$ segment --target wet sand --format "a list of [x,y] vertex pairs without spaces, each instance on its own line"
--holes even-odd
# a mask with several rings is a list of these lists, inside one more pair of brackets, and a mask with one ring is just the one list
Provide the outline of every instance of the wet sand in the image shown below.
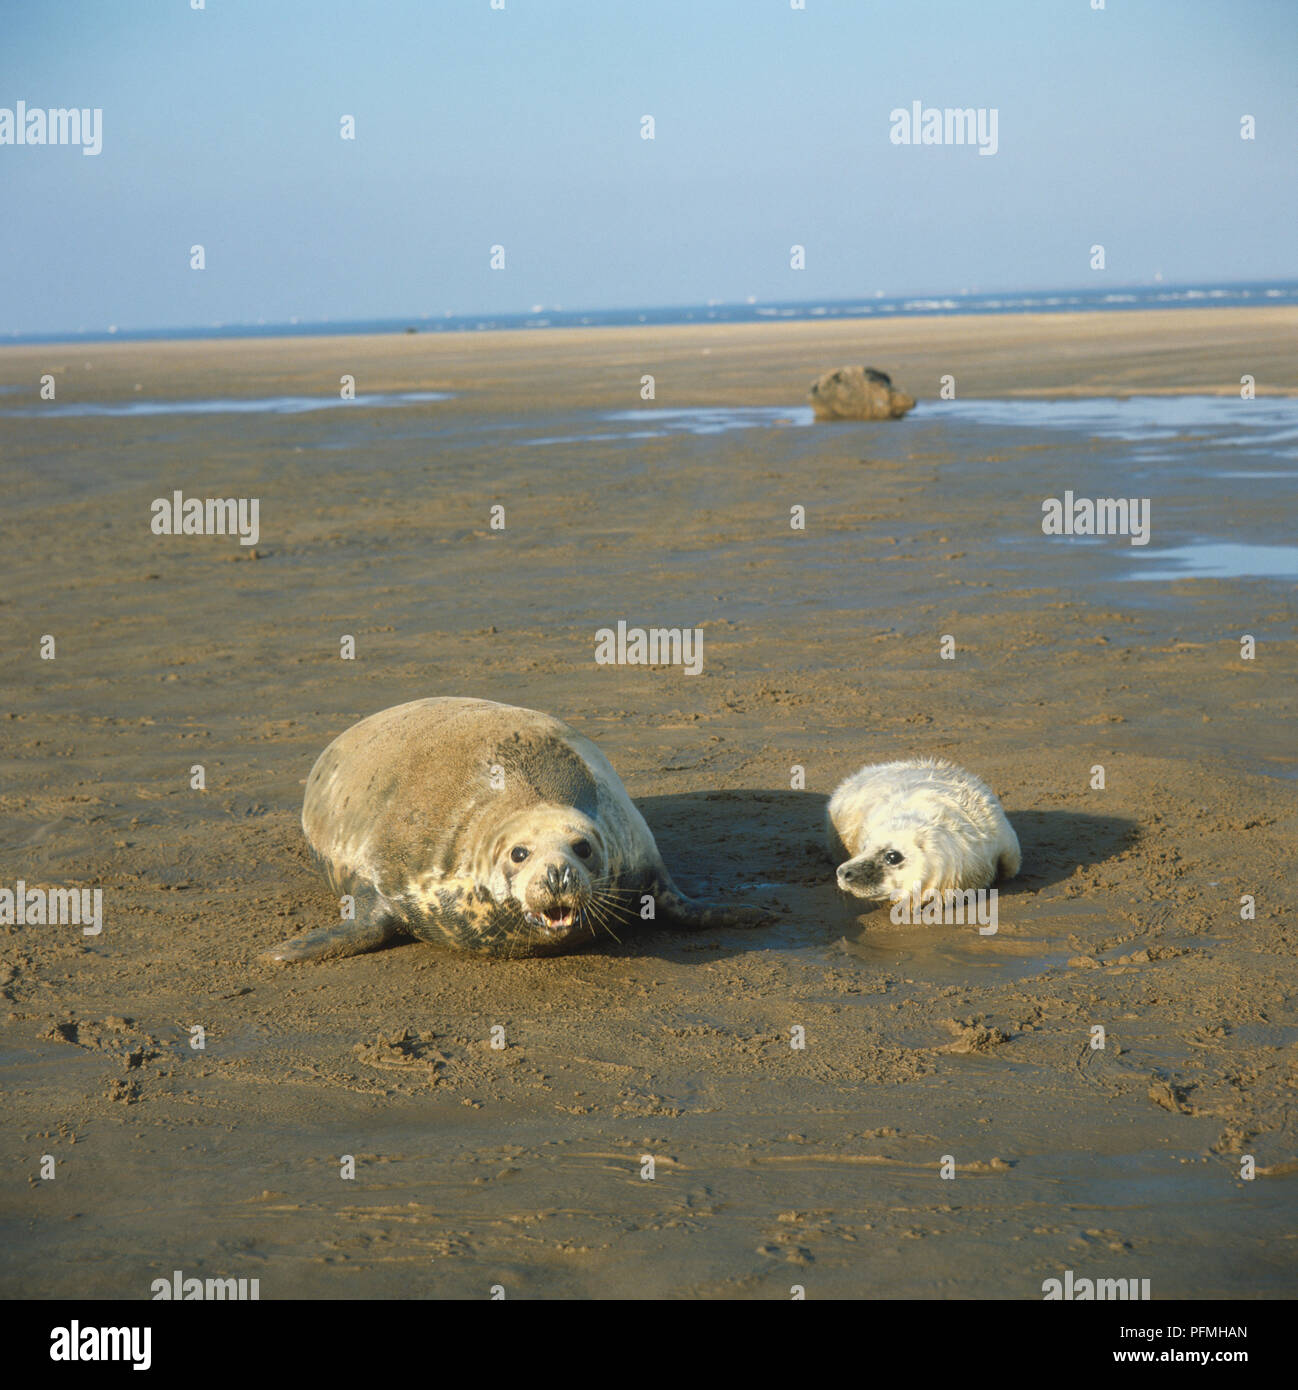
[[[0,926],[5,1109],[0,1294],[145,1298],[157,1276],[256,1277],[267,1297],[585,1297],[807,1297],[1036,1298],[1052,1276],[1150,1278],[1153,1297],[1293,1297],[1296,1198],[1294,601],[1292,578],[1196,577],[1186,546],[1292,547],[1298,376],[1298,313],[1274,309],[0,349],[0,466],[5,477],[0,882],[103,888],[105,929]],[[298,821],[304,777],[326,742],[365,713],[431,693],[477,695],[555,712],[603,746],[686,889],[765,903],[772,927],[689,936],[639,927],[577,956],[488,961],[412,944],[341,962],[276,970],[257,953],[336,911],[309,864]],[[898,926],[838,894],[819,834],[827,793],[860,763],[925,753],[954,757],[995,786],[1023,843],[1023,874],[1001,888],[999,931]],[[883,368],[921,404],[896,424],[807,426],[798,422],[812,376],[851,361]],[[1151,498],[1151,544],[1042,537],[1041,500],[1063,494]],[[450,399],[278,413],[77,415],[73,407],[336,394],[345,372],[360,393],[447,392]],[[595,631],[617,623],[703,628],[703,672],[595,665]],[[178,487],[188,496],[259,497],[260,540],[151,535],[150,502]],[[1126,396],[1117,424],[1052,425],[1041,402]],[[1161,426],[1148,397],[1218,397]],[[610,415],[703,407],[769,408],[737,418]],[[37,382],[48,371],[58,400],[38,415]]]

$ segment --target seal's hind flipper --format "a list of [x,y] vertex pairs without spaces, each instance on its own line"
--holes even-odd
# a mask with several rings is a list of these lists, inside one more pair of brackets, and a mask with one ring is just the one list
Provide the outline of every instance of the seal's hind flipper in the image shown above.
[[693,931],[724,927],[752,927],[766,925],[774,921],[774,914],[758,906],[743,904],[730,905],[691,898],[682,893],[665,870],[656,876],[649,889],[654,899],[656,909],[670,926],[685,930]]
[[375,950],[402,933],[402,925],[376,897],[369,909],[361,911],[355,920],[341,921],[333,926],[315,929],[291,938],[263,954],[261,959],[277,963],[292,963],[346,957]]
[[997,863],[997,872],[1000,878],[1007,879],[1016,876],[1021,867],[1021,851],[1016,837],[1014,841],[1009,847],[1002,850]]

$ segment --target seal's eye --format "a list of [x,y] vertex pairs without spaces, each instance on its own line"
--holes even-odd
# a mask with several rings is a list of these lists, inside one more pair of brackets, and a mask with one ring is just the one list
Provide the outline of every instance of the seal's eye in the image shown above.
[[584,859],[589,858],[592,852],[592,847],[588,840],[583,839],[575,843],[573,847],[574,852],[579,858]]
[[904,862],[904,856],[901,852],[894,850],[889,850],[882,856],[886,865],[893,866],[897,866]]
[[516,863],[522,863],[529,857],[530,851],[525,846],[517,845],[511,850],[510,855],[511,860]]

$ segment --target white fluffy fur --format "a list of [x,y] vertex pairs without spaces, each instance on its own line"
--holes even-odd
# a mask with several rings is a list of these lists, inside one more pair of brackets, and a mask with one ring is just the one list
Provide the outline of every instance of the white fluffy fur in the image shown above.
[[[1010,878],[1020,869],[1020,845],[995,793],[976,776],[943,759],[923,758],[864,767],[841,783],[831,798],[826,812],[830,853],[836,860],[839,887],[862,898],[883,899],[902,893],[989,888],[998,876]],[[902,854],[901,863],[889,864],[885,858]]]

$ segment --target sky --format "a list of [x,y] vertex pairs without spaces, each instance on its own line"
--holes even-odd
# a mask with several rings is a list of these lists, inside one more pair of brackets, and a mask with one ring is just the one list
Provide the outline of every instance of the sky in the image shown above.
[[[0,106],[100,108],[103,151],[0,143],[0,334],[148,328],[526,312],[538,305],[568,309],[844,299],[860,296],[1176,284],[1298,279],[1298,0],[1079,0],[804,0],[610,0],[418,0],[193,0],[0,0]],[[996,109],[998,148],[892,143],[892,111],[923,106]],[[1256,139],[1240,139],[1242,116],[1255,117]],[[191,246],[203,246],[206,269],[191,270]],[[805,247],[805,269],[790,268],[792,246]],[[1105,247],[1105,270],[1091,270],[1094,244]],[[355,140],[340,138],[343,116],[355,117]],[[492,246],[504,246],[504,269],[491,269]],[[654,117],[654,140],[641,138],[643,116]]]

